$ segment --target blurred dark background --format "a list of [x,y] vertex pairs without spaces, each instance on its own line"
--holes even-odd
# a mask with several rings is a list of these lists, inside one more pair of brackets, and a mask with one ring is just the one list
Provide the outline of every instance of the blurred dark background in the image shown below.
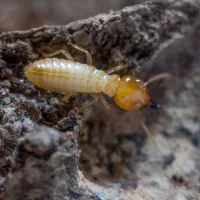
[[28,29],[34,27],[45,25],[63,25],[73,21],[87,18],[96,15],[100,13],[107,13],[113,10],[113,11],[121,9],[127,6],[133,5],[136,3],[141,2],[141,0],[19,0],[0,0],[0,32],[4,31],[19,30],[23,30]]

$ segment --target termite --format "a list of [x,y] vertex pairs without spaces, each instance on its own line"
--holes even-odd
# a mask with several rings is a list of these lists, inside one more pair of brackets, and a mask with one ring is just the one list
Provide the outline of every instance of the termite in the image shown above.
[[[85,93],[89,93],[93,98],[91,102],[82,107],[83,109],[100,99],[105,106],[108,107],[108,104],[102,96],[102,93],[114,99],[115,103],[121,108],[125,110],[132,111],[136,111],[143,107],[148,106],[157,108],[160,105],[152,104],[149,93],[147,89],[147,85],[154,81],[162,78],[169,75],[167,74],[163,74],[152,78],[148,81],[144,82],[132,75],[126,75],[121,77],[117,74],[112,74],[124,68],[124,66],[117,66],[110,69],[106,71],[99,70],[93,66],[92,61],[92,57],[88,51],[74,44],[68,43],[72,47],[86,54],[88,64],[83,64],[74,61],[73,57],[65,50],[59,50],[49,55],[44,59],[39,60],[32,63],[25,67],[25,75],[29,81],[33,83],[39,87],[50,91],[66,93],[62,100],[66,100],[65,101],[77,92]],[[156,143],[151,136],[145,124],[141,120],[140,124],[146,133],[151,139],[156,147]],[[67,59],[50,58],[57,55],[62,53]]]

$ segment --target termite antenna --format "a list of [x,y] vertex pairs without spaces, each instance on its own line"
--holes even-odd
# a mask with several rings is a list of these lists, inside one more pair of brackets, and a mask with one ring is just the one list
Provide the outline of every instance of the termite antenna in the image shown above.
[[158,75],[157,75],[151,78],[144,83],[145,86],[147,86],[156,81],[160,80],[161,79],[170,78],[171,76],[171,74],[167,73],[163,73]]
[[158,146],[156,142],[153,138],[147,127],[141,119],[140,122],[139,120],[140,125],[145,132],[152,142],[154,146],[154,147],[158,149]]

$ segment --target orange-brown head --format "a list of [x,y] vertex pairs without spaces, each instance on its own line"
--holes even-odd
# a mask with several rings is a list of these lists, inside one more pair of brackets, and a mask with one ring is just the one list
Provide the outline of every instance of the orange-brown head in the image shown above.
[[131,75],[126,75],[122,77],[119,83],[119,87],[118,88],[115,97],[114,95],[114,100],[117,105],[121,108],[126,110],[130,110],[134,111],[139,109],[142,107],[149,105],[150,101],[150,97],[146,87],[143,81],[140,80]]

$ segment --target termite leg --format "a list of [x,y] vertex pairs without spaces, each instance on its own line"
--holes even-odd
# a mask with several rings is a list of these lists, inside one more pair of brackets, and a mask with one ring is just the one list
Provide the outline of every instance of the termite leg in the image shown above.
[[93,66],[92,61],[92,57],[90,53],[85,49],[76,45],[69,42],[68,41],[68,45],[69,45],[78,50],[85,53],[86,55],[87,60],[87,64],[90,64],[88,65]]
[[67,93],[63,96],[61,100],[67,102],[69,98],[73,96],[74,94],[74,92],[69,92]]
[[118,65],[120,66],[115,66],[107,70],[106,69],[106,74],[108,74],[108,75],[113,73],[116,72],[120,71],[120,70],[130,67],[127,65]]
[[50,54],[41,53],[45,56],[43,57],[51,57],[55,56],[59,54],[63,54],[66,58],[74,62],[74,60],[70,53],[66,52],[68,51],[62,50],[58,50]]
[[104,94],[99,94],[99,97],[101,102],[107,110],[111,108],[110,107],[108,103],[103,95]]
[[152,83],[161,79],[169,78],[172,76],[168,73],[164,73],[157,75],[151,78],[144,83],[146,87],[147,86],[150,85]]
[[80,111],[82,111],[86,108],[94,103],[99,100],[99,95],[95,93],[90,93],[90,94],[93,98],[93,100],[88,103],[87,103],[79,108]]

